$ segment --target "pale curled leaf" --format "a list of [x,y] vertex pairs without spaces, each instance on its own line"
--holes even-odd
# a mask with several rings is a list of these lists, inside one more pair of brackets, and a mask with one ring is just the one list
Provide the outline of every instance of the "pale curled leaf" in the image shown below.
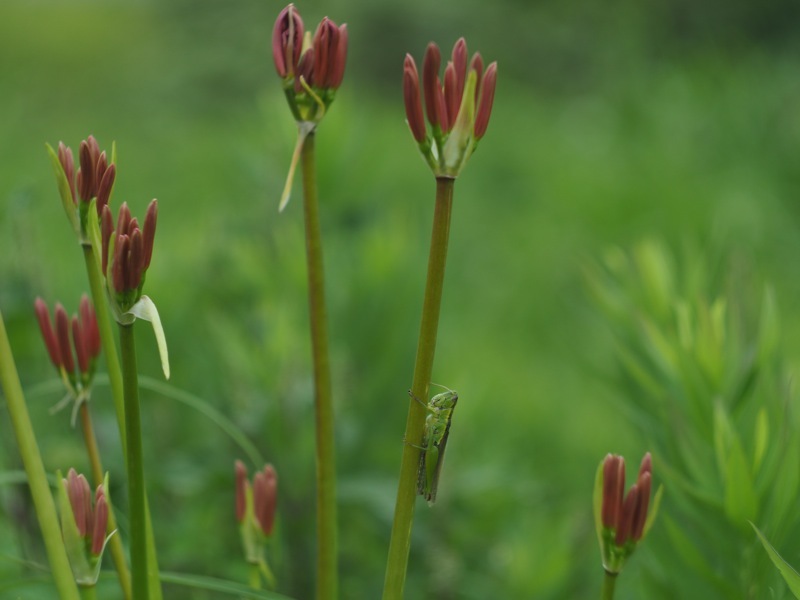
[[473,130],[475,118],[475,90],[477,79],[476,71],[470,70],[466,82],[462,99],[456,121],[444,145],[441,167],[442,171],[441,175],[457,177],[469,157],[472,150]]
[[127,313],[151,323],[156,339],[162,367],[166,379],[169,379],[170,373],[167,346],[163,328],[156,306],[148,296],[143,295],[140,299]]
[[315,124],[310,122],[303,121],[298,123],[298,135],[284,188],[279,205],[279,212],[282,212],[288,203],[291,193],[292,185],[296,168],[299,162],[306,137],[315,130]]

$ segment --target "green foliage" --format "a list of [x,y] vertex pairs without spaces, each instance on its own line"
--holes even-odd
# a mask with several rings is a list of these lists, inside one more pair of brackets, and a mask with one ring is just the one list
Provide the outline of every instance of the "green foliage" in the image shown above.
[[758,529],[757,527],[753,527],[758,537],[773,563],[780,572],[790,589],[795,598],[800,598],[800,575],[790,564],[786,562]]
[[679,264],[664,246],[649,239],[635,246],[629,254],[614,250],[602,262],[587,268],[588,283],[612,324],[618,351],[620,408],[633,418],[654,457],[654,472],[665,478],[668,544],[658,549],[659,560],[670,563],[678,553],[694,576],[675,579],[673,586],[680,597],[690,597],[696,578],[706,578],[716,591],[715,597],[763,598],[774,585],[774,574],[761,568],[759,555],[753,553],[749,521],[757,522],[772,532],[785,531],[799,525],[798,500],[796,458],[800,450],[796,418],[790,402],[789,381],[778,341],[780,325],[772,290],[764,289],[759,303],[755,300],[758,283],[730,274],[713,275],[695,255],[689,264]]

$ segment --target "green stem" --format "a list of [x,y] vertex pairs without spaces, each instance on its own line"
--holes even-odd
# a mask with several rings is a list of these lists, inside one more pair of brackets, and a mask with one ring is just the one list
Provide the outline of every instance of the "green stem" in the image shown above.
[[[82,248],[105,359],[107,367],[110,387],[115,407],[122,450],[127,469],[127,452],[124,397],[122,373],[111,320],[105,288],[104,279],[90,245],[83,245]],[[146,525],[149,590],[151,600],[162,600],[162,595],[152,523],[148,506],[146,506]],[[119,538],[122,542],[118,533],[114,538]]]
[[315,135],[313,131],[306,136],[302,152],[302,174],[304,194],[304,205],[310,322],[315,390],[316,438],[317,518],[318,548],[317,563],[317,600],[332,600],[338,597],[337,560],[337,513],[335,483],[335,455],[332,398],[324,288],[322,245],[315,171]]
[[79,593],[71,569],[63,542],[55,506],[28,412],[18,374],[11,350],[2,316],[0,312],[0,380],[20,453],[27,475],[29,485],[53,577],[61,600],[79,600]]
[[133,597],[137,600],[149,600],[146,528],[145,524],[147,515],[140,414],[134,332],[133,325],[119,325],[125,401],[125,416],[127,447],[127,460],[130,526],[130,543]]
[[613,600],[614,595],[614,591],[617,578],[617,574],[613,574],[608,572],[609,571],[604,571],[604,578],[601,596],[601,600]]
[[257,590],[260,590],[262,587],[261,582],[261,578],[260,569],[258,564],[250,564],[249,583],[250,588]]
[[115,407],[120,438],[124,456],[126,454],[126,438],[123,384],[120,363],[111,321],[103,277],[90,244],[82,247],[100,335],[102,347],[107,366],[110,386]]
[[[436,196],[427,277],[412,388],[413,395],[421,399],[427,399],[435,352],[448,245],[453,195],[454,180],[449,178],[437,178]],[[420,449],[416,447],[421,443],[426,410],[417,402],[410,400],[404,439],[408,441],[403,447],[399,484],[392,530],[383,595],[383,600],[398,600],[402,599],[410,546],[411,533],[416,497]]]
[[97,600],[96,590],[96,586],[92,585],[93,586],[79,586],[81,598],[83,600]]
[[[88,409],[88,402],[84,402],[80,408],[82,426],[87,453],[90,463],[94,485],[98,486],[104,482],[104,474],[94,431],[91,415]],[[117,532],[109,541],[109,547],[117,572],[125,600],[131,600],[132,596],[130,575],[121,538]],[[117,529],[114,507],[109,503],[107,531],[109,534]]]

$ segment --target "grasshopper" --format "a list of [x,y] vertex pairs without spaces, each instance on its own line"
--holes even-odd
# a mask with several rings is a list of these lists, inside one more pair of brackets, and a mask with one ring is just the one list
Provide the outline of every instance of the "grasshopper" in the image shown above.
[[452,414],[458,399],[458,393],[445,387],[446,391],[432,397],[427,404],[418,398],[409,390],[409,395],[422,405],[428,413],[424,426],[419,466],[417,490],[419,495],[423,495],[431,507],[435,502],[438,487],[438,483],[451,424]]

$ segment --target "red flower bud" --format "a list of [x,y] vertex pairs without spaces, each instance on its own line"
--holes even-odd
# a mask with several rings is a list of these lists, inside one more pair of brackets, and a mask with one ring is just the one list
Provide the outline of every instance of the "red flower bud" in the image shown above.
[[624,491],[625,475],[625,471],[624,458],[610,454],[606,456],[603,469],[603,491],[602,514],[602,523],[604,527],[611,528],[616,528],[619,523]]
[[651,488],[651,475],[648,471],[639,476],[637,484],[639,488],[638,500],[636,510],[633,518],[631,536],[633,540],[638,542],[642,537],[647,518],[647,514],[649,506],[649,500]]
[[59,370],[63,365],[59,345],[51,323],[49,312],[47,305],[40,297],[35,300],[35,312],[44,340],[51,362]]
[[90,135],[88,139],[81,142],[79,149],[79,153],[80,169],[78,173],[78,190],[80,198],[84,201],[90,201],[94,195],[97,183],[95,180],[95,170],[99,153],[99,148],[95,139]]
[[304,32],[303,21],[292,3],[280,12],[273,29],[272,44],[273,56],[277,72],[281,78],[293,77],[296,73],[302,47]]
[[480,139],[485,134],[488,124],[492,109],[496,85],[497,71],[497,63],[494,62],[489,65],[483,78],[475,121],[474,132],[476,139]]
[[148,206],[145,218],[143,234],[144,238],[144,269],[149,268],[152,256],[157,219],[157,200],[154,198]]
[[72,150],[62,142],[59,142],[58,147],[58,157],[63,169],[68,182],[73,202],[73,203],[78,204],[75,196],[75,175],[74,160]]
[[105,496],[102,485],[98,485],[95,497],[94,518],[92,523],[91,546],[91,553],[97,557],[103,549],[106,537],[106,532],[108,524],[109,508]]
[[315,55],[315,62],[313,76],[313,81],[309,80],[309,84],[319,87],[325,87],[330,63],[331,54],[335,52],[338,41],[338,29],[335,24],[326,17],[324,17],[317,29],[312,42]]
[[[454,70],[456,77],[456,83],[455,94],[459,100],[459,104],[464,91],[467,71],[467,47],[465,39],[461,36],[454,46],[452,53],[452,63],[454,66]],[[456,118],[453,115],[452,119]]]
[[120,207],[118,215],[116,234],[119,236],[128,234],[130,222],[132,218],[130,210],[127,203],[123,203]]
[[129,266],[128,261],[130,249],[130,240],[129,236],[123,234],[116,238],[114,257],[112,268],[112,282],[114,289],[118,294],[127,291],[126,284],[128,280],[128,274]]
[[129,264],[127,274],[126,289],[132,290],[138,288],[140,284],[143,271],[144,254],[142,232],[138,227],[132,228],[132,232],[130,236],[130,253],[128,259]]
[[425,142],[426,137],[426,130],[420,96],[418,72],[413,57],[407,53],[404,63],[403,90],[406,113],[409,126],[415,139],[419,143]]
[[635,516],[639,501],[639,492],[638,485],[634,484],[629,491],[622,506],[622,510],[616,533],[615,542],[617,546],[621,546],[625,544],[631,536],[633,529]]
[[348,45],[348,32],[346,24],[342,24],[339,28],[339,38],[336,50],[332,57],[332,61],[329,67],[328,76],[326,86],[332,89],[338,89],[342,83],[345,69]]
[[89,524],[91,521],[91,490],[85,476],[77,474],[73,467],[68,471],[68,476],[64,483],[72,509],[73,514],[79,533],[82,537],[86,536],[89,529]]
[[56,303],[55,314],[56,332],[61,359],[64,367],[68,374],[73,374],[75,370],[74,362],[71,350],[69,334],[70,324],[69,318],[63,306],[59,303]]
[[444,83],[444,96],[447,115],[447,120],[448,126],[442,129],[449,131],[454,123],[458,113],[462,97],[457,91],[458,85],[457,76],[453,62],[448,62],[445,70]]
[[85,340],[89,357],[93,359],[98,357],[101,349],[101,342],[99,333],[99,329],[94,309],[88,297],[84,294],[81,299],[79,307],[81,326]]
[[110,240],[113,230],[113,217],[109,207],[106,203],[103,207],[101,214],[101,220],[102,262],[101,270],[104,275],[107,275],[108,259]]
[[244,518],[246,509],[246,489],[249,484],[247,478],[247,472],[246,468],[242,462],[238,460],[235,463],[235,477],[236,475],[235,488],[236,497],[235,512],[237,521],[241,523]]
[[469,71],[475,71],[477,77],[476,81],[475,94],[476,106],[478,103],[484,71],[483,60],[481,54],[476,52],[473,56],[469,67]]
[[97,205],[98,215],[101,215],[103,207],[107,205],[109,200],[115,179],[116,172],[116,168],[114,164],[111,164],[105,169],[97,189]]
[[89,369],[89,356],[86,342],[77,316],[73,316],[71,321],[73,342],[76,352],[78,367],[81,373],[88,373]]
[[258,472],[254,477],[253,486],[253,495],[256,518],[264,534],[267,536],[271,535],[273,529],[276,509],[277,505],[277,476],[274,468],[269,464],[264,467],[263,471]]
[[439,49],[435,43],[431,42],[428,46],[423,61],[423,86],[426,112],[429,123],[433,126],[440,124],[439,100],[438,96],[442,94],[438,73],[440,67],[441,57]]

